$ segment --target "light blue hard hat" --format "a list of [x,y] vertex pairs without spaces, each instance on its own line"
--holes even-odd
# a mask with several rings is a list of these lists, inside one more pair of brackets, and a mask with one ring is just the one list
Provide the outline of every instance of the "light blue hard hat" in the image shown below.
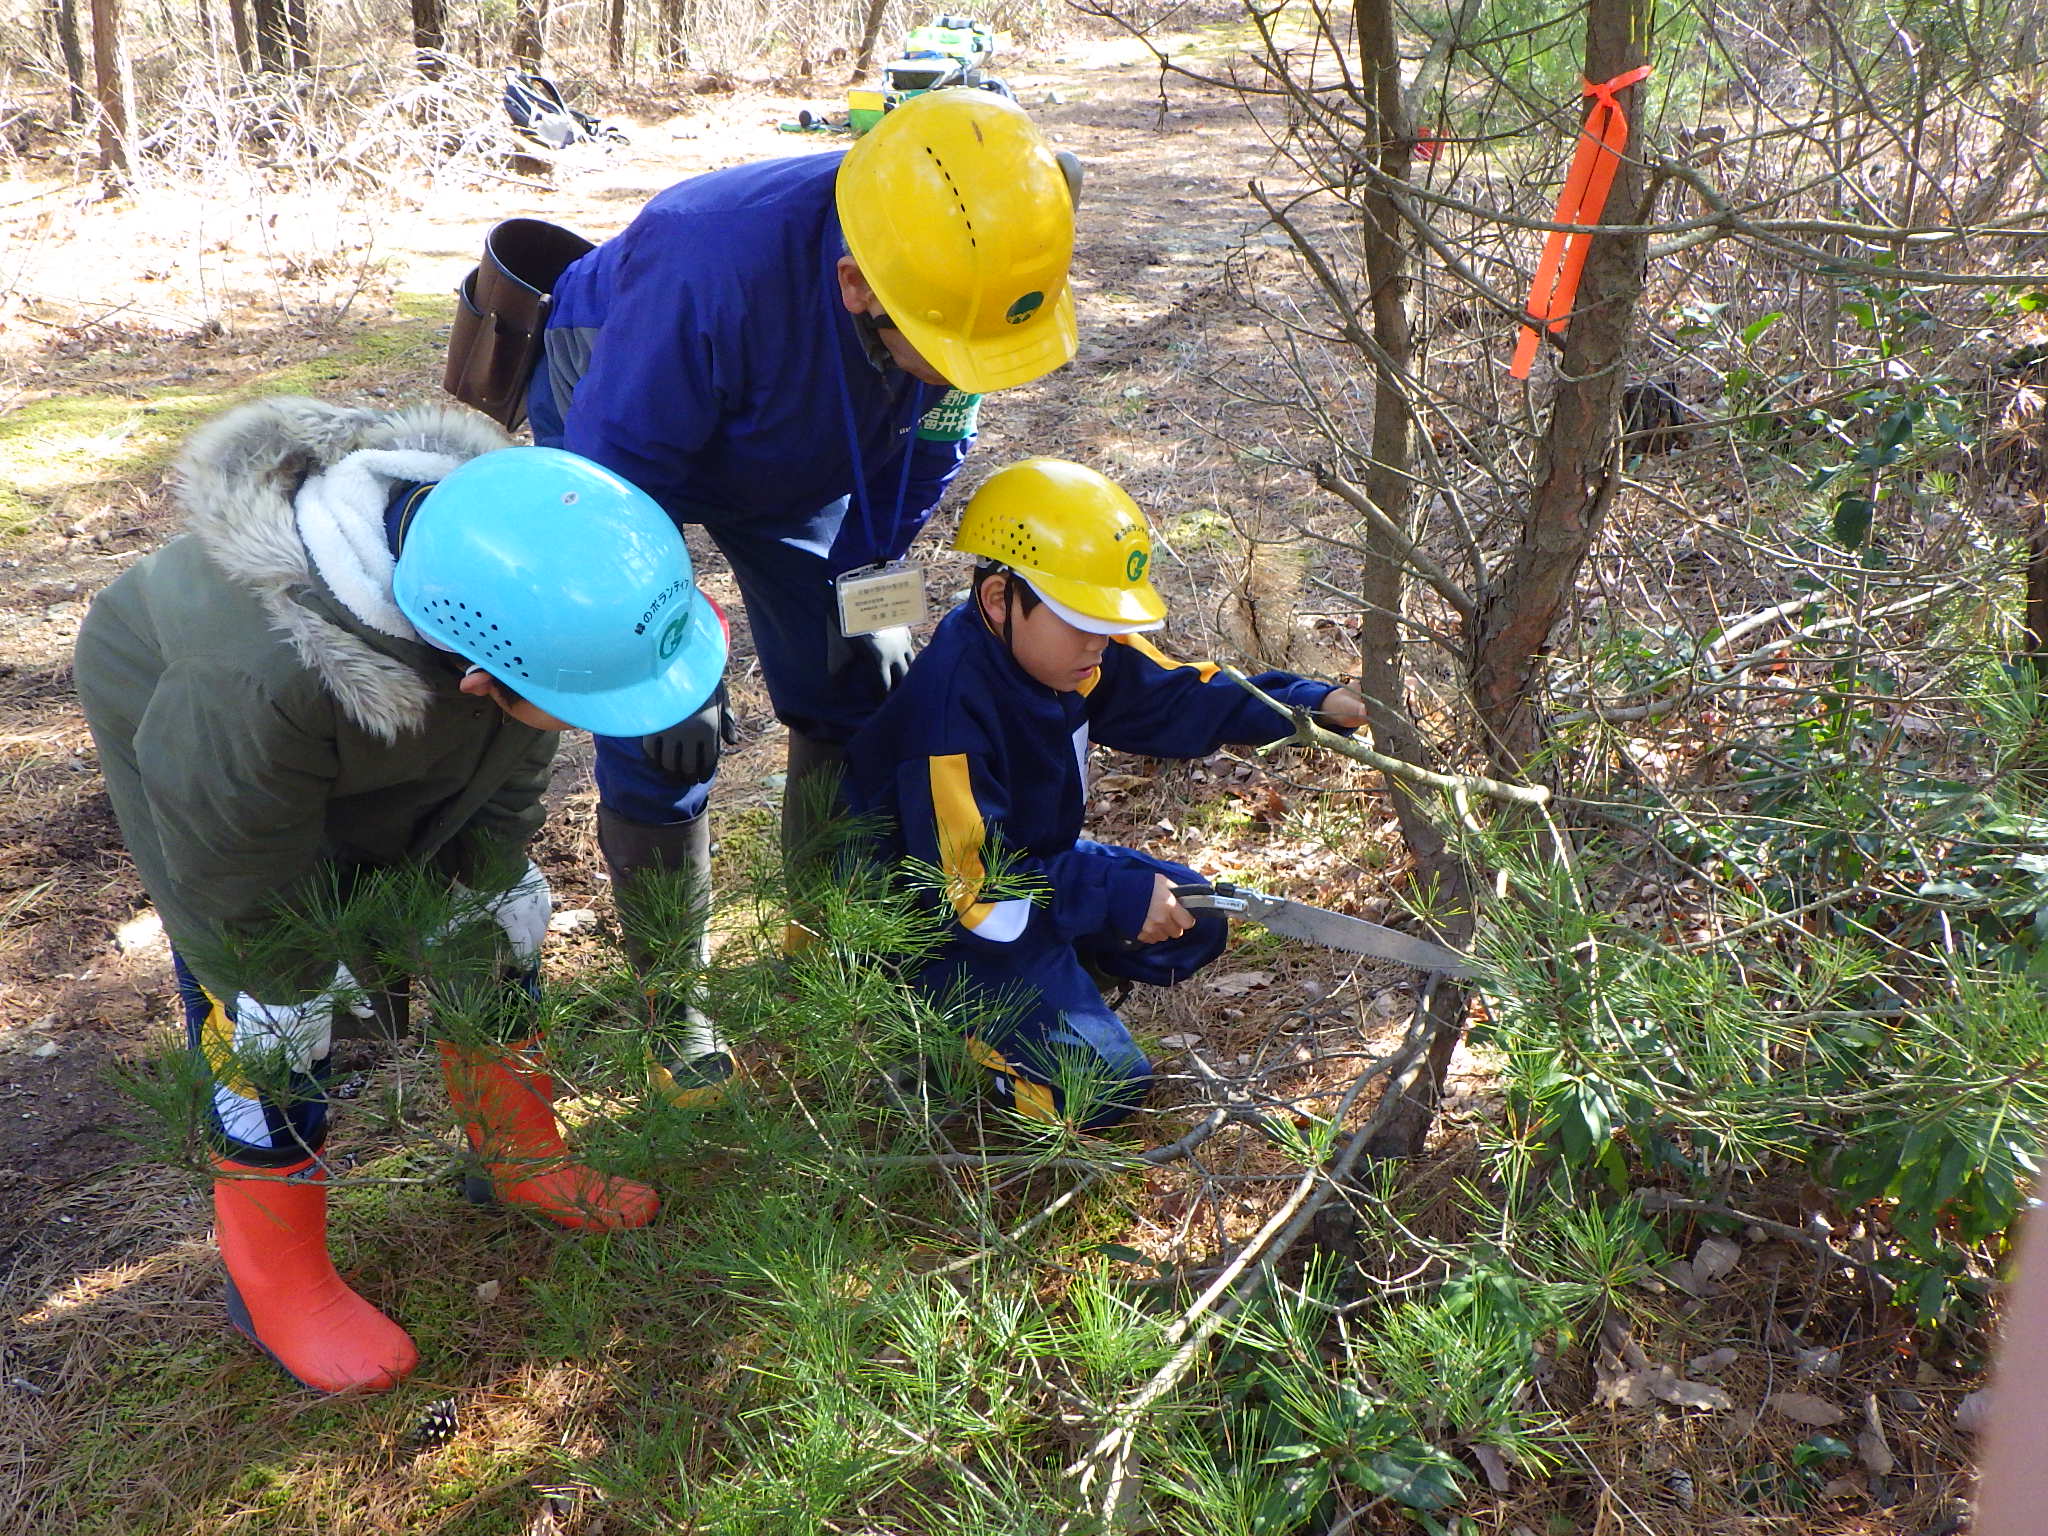
[[728,644],[722,616],[694,586],[691,560],[678,530],[653,499],[613,472],[570,452],[546,447],[512,447],[485,453],[458,466],[422,499],[406,530],[392,582],[396,604],[424,637],[482,667],[542,710],[601,736],[638,736],[666,729],[691,715],[709,698],[724,671]]

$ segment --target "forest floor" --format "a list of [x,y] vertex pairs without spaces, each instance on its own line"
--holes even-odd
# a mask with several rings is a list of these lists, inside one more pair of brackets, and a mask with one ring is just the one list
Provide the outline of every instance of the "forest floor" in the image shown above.
[[[177,1028],[163,938],[121,845],[70,686],[69,650],[92,594],[175,530],[161,472],[182,433],[234,400],[282,390],[388,406],[435,397],[452,290],[494,219],[532,213],[600,237],[618,229],[652,193],[693,171],[764,156],[831,150],[842,141],[777,128],[819,97],[761,81],[701,94],[643,92],[612,104],[631,141],[561,153],[545,176],[526,169],[401,200],[164,182],[117,199],[29,158],[0,187],[0,938],[0,1431],[0,1530],[607,1529],[535,1494],[544,1455],[424,1512],[379,1484],[383,1527],[341,1499],[292,1513],[225,1462],[209,1476],[131,1484],[149,1458],[76,1451],[81,1436],[128,1432],[165,1456],[195,1425],[151,1399],[123,1425],[118,1385],[135,1354],[229,1400],[260,1433],[288,1436],[303,1399],[224,1334],[203,1184],[151,1154],[145,1109],[117,1083],[118,1069],[158,1053]],[[1281,258],[1242,189],[1273,166],[1269,143],[1231,93],[1160,76],[1137,45],[1097,40],[1012,61],[1006,76],[1046,129],[1089,168],[1075,269],[1083,342],[1072,367],[988,403],[965,490],[986,470],[1027,454],[1056,454],[1102,467],[1147,508],[1163,540],[1162,581],[1176,607],[1168,647],[1342,676],[1349,635],[1300,596],[1300,564],[1280,576],[1247,555],[1233,523],[1286,524],[1297,489],[1274,482],[1255,457],[1261,378],[1273,349],[1242,291],[1244,274]],[[1372,917],[1397,913],[1398,838],[1372,775],[1295,753],[1170,766],[1104,758],[1092,810],[1096,835]],[[1488,1531],[1918,1531],[1938,1522],[1961,1461],[1946,1428],[1894,1440],[1908,1521],[1847,1484],[1796,1521],[1697,1520],[1667,1493],[1672,1467],[1723,1465],[1721,1447],[1768,1429],[1706,1430],[1680,1412],[1588,1405],[1574,1422],[1598,1474],[1577,1503],[1498,1501]],[[1394,1037],[1410,1000],[1405,973],[1252,939],[1179,995],[1133,1002],[1139,1033],[1249,1065],[1315,1034],[1371,1044]],[[779,795],[783,734],[770,715],[729,573],[700,546],[707,587],[735,618],[733,686],[743,739],[722,768],[713,826],[728,852],[761,844]],[[610,912],[593,837],[588,740],[570,737],[560,756],[539,856],[554,886],[567,966],[591,940],[574,915]],[[1216,1243],[1257,1223],[1258,1207],[1198,1216],[1168,1186],[1118,1237],[1148,1252],[1173,1250],[1203,1220]],[[1706,1354],[1722,1321],[1804,1281],[1763,1248],[1686,1332]],[[1465,1111],[1488,1091],[1484,1071],[1461,1065],[1444,1121],[1443,1149],[1410,1177],[1449,1188],[1471,1165]],[[936,596],[960,587],[960,562],[934,554]],[[1939,1400],[1968,1389],[1961,1375],[1918,1386]],[[369,1046],[343,1045],[347,1068],[376,1064]],[[1875,1356],[1851,1367],[1883,1385]]]

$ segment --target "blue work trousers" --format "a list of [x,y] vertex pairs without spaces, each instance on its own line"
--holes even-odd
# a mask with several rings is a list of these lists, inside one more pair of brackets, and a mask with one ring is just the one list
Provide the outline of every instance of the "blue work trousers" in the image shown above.
[[[831,643],[838,627],[832,568],[826,559],[848,510],[848,498],[839,498],[797,525],[766,527],[738,523],[707,510],[705,517],[677,517],[678,527],[692,521],[702,527],[729,563],[740,589],[752,641],[776,717],[793,731],[835,745],[851,738],[886,695],[878,670],[863,658],[837,654]],[[644,754],[639,738],[596,737],[595,774],[601,805],[629,820],[653,826],[694,821],[706,808],[712,778],[696,780],[668,776]],[[536,374],[529,396],[529,413],[537,444],[560,447],[564,427],[544,367]]]
[[[919,973],[916,984],[968,1029],[970,1054],[995,1071],[997,1091],[1021,1112],[1039,1118],[1072,1118],[1084,1129],[1100,1128],[1129,1116],[1151,1087],[1151,1063],[1102,994],[1097,977],[1167,986],[1183,981],[1222,954],[1227,938],[1227,920],[1214,910],[1197,910],[1194,927],[1175,939],[1136,945],[1109,931],[1084,936],[1071,944],[1039,944],[1014,953],[960,944],[942,953]],[[1180,884],[1206,883],[1194,870],[1132,850],[1082,841],[1075,851],[1140,864]]]

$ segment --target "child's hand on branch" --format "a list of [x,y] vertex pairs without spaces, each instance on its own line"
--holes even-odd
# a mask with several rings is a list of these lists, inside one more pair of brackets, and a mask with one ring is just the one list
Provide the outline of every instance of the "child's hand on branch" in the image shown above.
[[1366,724],[1365,706],[1359,694],[1348,686],[1335,689],[1325,697],[1315,711],[1321,722],[1333,729],[1358,729]]
[[1194,927],[1195,918],[1174,896],[1172,879],[1163,874],[1156,874],[1152,896],[1144,924],[1135,936],[1140,943],[1155,943],[1177,937]]

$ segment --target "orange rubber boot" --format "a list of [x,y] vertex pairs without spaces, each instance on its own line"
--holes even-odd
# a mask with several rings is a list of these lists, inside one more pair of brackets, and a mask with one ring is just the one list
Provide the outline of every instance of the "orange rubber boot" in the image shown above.
[[535,1043],[489,1050],[467,1050],[442,1041],[438,1045],[449,1096],[474,1152],[485,1161],[486,1177],[468,1180],[465,1193],[474,1201],[525,1206],[549,1220],[569,1228],[611,1230],[641,1227],[651,1221],[659,1205],[655,1190],[645,1184],[602,1174],[572,1160],[553,1109],[555,1086],[551,1077],[535,1065],[532,1055]]
[[214,1192],[218,1245],[228,1272],[227,1303],[230,1321],[299,1383],[322,1393],[391,1389],[417,1366],[418,1353],[407,1332],[350,1288],[335,1271],[326,1246],[326,1174],[315,1157],[287,1168],[261,1168],[217,1158]]

